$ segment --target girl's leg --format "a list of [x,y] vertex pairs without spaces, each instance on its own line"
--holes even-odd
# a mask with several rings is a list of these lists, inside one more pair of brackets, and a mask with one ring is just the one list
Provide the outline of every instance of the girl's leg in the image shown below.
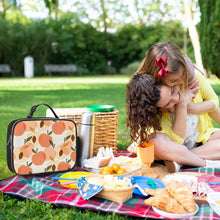
[[208,141],[215,140],[215,139],[219,139],[220,141],[220,131],[216,131],[218,132],[213,133],[210,137]]
[[201,146],[193,149],[191,151],[196,154],[200,156],[200,157],[204,159],[215,160],[220,160],[220,139],[212,139],[214,140],[210,140]]
[[209,116],[216,122],[220,125],[220,108],[218,107],[215,111],[211,112],[209,112]]
[[203,167],[207,164],[205,164],[205,160],[200,157],[200,155],[190,151],[188,148],[173,141],[166,134],[158,133],[157,133],[155,138],[150,141],[154,142],[155,148],[155,158],[162,160],[175,161],[180,164],[194,166]]

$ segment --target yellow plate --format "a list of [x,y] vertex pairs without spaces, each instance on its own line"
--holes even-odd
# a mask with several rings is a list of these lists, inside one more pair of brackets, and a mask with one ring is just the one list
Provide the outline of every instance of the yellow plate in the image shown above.
[[[64,174],[60,176],[60,178],[64,178],[77,179],[81,178],[81,177],[93,174],[94,173],[87,172],[78,171],[74,172],[69,172]],[[77,187],[76,183],[65,185],[63,185],[63,183],[72,182],[74,182],[74,180],[59,180],[60,184],[65,187],[70,188],[77,189]]]

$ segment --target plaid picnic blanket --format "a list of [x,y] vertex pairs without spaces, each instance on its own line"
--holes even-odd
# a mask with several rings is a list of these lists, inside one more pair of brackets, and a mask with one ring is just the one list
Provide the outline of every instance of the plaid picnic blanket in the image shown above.
[[[0,191],[6,194],[19,197],[30,199],[38,199],[45,203],[50,203],[60,205],[74,206],[74,207],[93,210],[99,210],[104,212],[121,214],[124,215],[131,215],[129,216],[157,219],[165,219],[165,217],[161,216],[153,211],[151,207],[144,204],[144,199],[139,197],[134,197],[126,202],[122,204],[118,204],[110,201],[93,197],[88,200],[84,200],[80,195],[76,189],[66,188],[60,185],[58,181],[51,178],[55,175],[46,176],[20,176],[16,175],[9,178],[0,181]],[[199,210],[196,215],[189,219],[220,219],[220,217],[206,204],[199,204]],[[208,168],[195,168],[193,169],[188,169],[183,171],[202,172],[220,177],[220,169]],[[127,156],[131,155],[126,151],[119,151],[117,156],[122,155]],[[60,174],[60,173],[55,176],[59,176],[64,173]]]

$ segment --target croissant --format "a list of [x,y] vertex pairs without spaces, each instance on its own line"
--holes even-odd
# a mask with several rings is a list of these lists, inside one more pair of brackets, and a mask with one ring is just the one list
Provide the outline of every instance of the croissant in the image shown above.
[[168,188],[168,192],[170,195],[172,197],[184,207],[188,212],[192,213],[196,210],[196,206],[191,189],[190,187],[185,184],[181,183],[177,181],[172,180],[169,184],[167,190]]
[[162,190],[154,190],[156,191],[156,195],[147,199],[144,200],[144,202],[146,205],[150,205],[156,207],[160,209],[171,213],[180,214],[186,214],[186,212],[183,206],[180,204],[168,194],[168,191],[163,189],[163,191],[163,193],[157,193],[162,191]]
[[168,192],[166,188],[161,188],[153,189],[145,188],[144,190],[146,193],[151,195],[154,196],[165,193],[169,193]]

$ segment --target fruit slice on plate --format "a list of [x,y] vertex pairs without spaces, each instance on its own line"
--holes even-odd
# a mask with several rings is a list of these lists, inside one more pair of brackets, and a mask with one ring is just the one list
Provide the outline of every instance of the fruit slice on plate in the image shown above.
[[[69,172],[64,174],[59,177],[62,178],[67,178],[66,180],[62,180],[60,179],[59,181],[62,186],[69,188],[77,189],[77,185],[76,183],[72,183],[72,185],[71,182],[74,182],[74,180],[76,181],[80,178],[84,176],[90,175],[93,174],[93,173],[81,171],[77,171],[75,172]],[[67,184],[69,182],[70,184]]]

